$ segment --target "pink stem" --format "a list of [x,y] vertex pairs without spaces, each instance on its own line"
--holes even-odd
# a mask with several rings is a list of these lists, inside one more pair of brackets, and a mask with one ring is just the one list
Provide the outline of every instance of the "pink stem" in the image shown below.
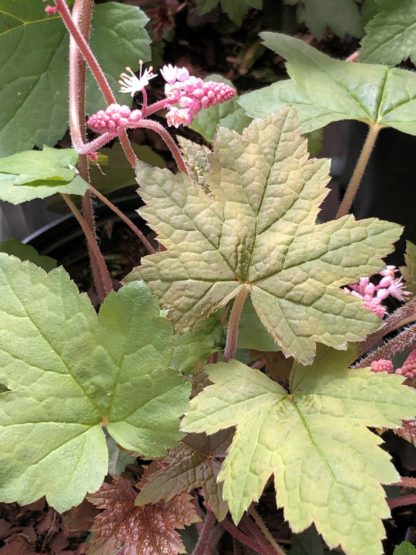
[[[65,0],[55,0],[56,6],[61,17],[71,36],[76,42],[81,53],[89,67],[107,103],[110,104],[116,103],[116,99],[113,93],[106,77],[93,53],[90,48],[86,40],[74,22]],[[138,161],[125,130],[120,132],[120,141],[127,159],[132,167],[135,168]]]
[[149,106],[144,106],[142,109],[143,117],[147,118],[149,116],[163,109],[168,105],[169,105],[173,102],[172,101],[166,98],[152,104]]
[[235,299],[230,315],[228,326],[226,342],[224,353],[224,361],[227,362],[231,359],[234,358],[237,350],[239,324],[242,311],[249,292],[248,286],[243,286],[238,293]]
[[153,120],[147,120],[143,119],[138,122],[137,127],[142,128],[148,129],[153,131],[159,135],[165,143],[174,158],[178,168],[182,173],[188,174],[188,170],[178,147],[173,139],[167,130],[159,123]]
[[416,504],[416,494],[410,494],[408,495],[390,499],[387,500],[389,505],[390,509],[393,509],[401,506],[405,506],[412,505]]

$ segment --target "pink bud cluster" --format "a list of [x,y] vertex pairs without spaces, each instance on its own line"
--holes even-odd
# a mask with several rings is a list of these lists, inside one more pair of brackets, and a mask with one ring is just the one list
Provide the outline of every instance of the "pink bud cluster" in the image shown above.
[[98,133],[112,133],[116,134],[121,130],[130,127],[135,127],[142,117],[142,113],[141,110],[131,110],[128,106],[116,104],[112,104],[107,107],[105,111],[101,110],[88,119],[87,124],[90,129]]
[[162,67],[161,73],[166,82],[165,89],[166,98],[171,102],[166,105],[168,109],[166,116],[168,125],[177,127],[182,124],[188,125],[192,122],[194,117],[203,109],[226,101],[235,96],[236,92],[234,88],[224,83],[209,81],[205,82],[201,79],[190,75],[186,68],[169,65]]
[[404,376],[408,379],[416,379],[416,349],[409,354],[404,363],[403,366],[394,370],[392,361],[384,359],[380,359],[372,362],[371,367],[372,371],[377,373],[380,372],[393,373]]
[[362,277],[357,284],[350,284],[348,287],[343,290],[363,300],[364,307],[373,312],[382,319],[387,314],[387,307],[381,303],[390,296],[395,298],[400,301],[404,301],[409,294],[404,288],[403,277],[397,278],[395,276],[397,270],[395,266],[387,266],[386,269],[380,272],[381,280],[377,283],[370,282],[370,277]]
[[44,8],[44,12],[49,16],[51,16],[57,14],[58,10],[59,9],[55,6],[52,6],[48,5]]

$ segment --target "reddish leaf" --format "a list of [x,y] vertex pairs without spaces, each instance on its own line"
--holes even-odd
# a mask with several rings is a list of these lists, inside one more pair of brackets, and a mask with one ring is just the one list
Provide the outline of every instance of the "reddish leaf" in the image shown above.
[[408,420],[403,422],[403,427],[393,430],[395,434],[416,446],[416,420]]
[[136,507],[134,503],[137,493],[134,487],[125,479],[119,476],[114,476],[111,484],[105,483],[97,493],[89,496],[89,501],[99,508],[104,509],[95,519],[91,529],[94,533],[88,555],[147,555],[174,555],[185,552],[185,547],[177,530],[200,520],[197,514],[191,497],[187,494],[179,494],[167,503],[159,503],[142,507]]

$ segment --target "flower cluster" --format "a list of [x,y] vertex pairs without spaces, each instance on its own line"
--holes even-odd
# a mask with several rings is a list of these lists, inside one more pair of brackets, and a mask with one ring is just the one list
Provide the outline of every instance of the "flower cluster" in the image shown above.
[[404,363],[403,366],[394,370],[392,361],[384,359],[380,359],[372,362],[371,364],[371,368],[373,372],[382,372],[393,373],[401,375],[409,379],[416,379],[416,349],[409,354]]
[[101,110],[88,119],[87,124],[90,129],[98,133],[110,133],[117,134],[120,130],[135,126],[143,116],[141,110],[131,110],[128,106],[116,104],[112,104],[107,107],[105,111]]
[[161,73],[166,82],[165,89],[165,95],[169,102],[166,106],[168,109],[166,116],[168,125],[177,127],[182,124],[188,125],[193,122],[193,118],[203,109],[224,102],[232,98],[236,93],[235,89],[224,83],[209,81],[205,82],[201,79],[190,75],[186,68],[167,65],[162,68]]
[[380,272],[381,280],[377,283],[370,282],[370,277],[362,277],[357,284],[351,284],[343,290],[364,300],[364,307],[373,312],[382,319],[387,314],[387,307],[381,303],[390,296],[395,298],[400,301],[404,301],[409,293],[404,290],[403,278],[396,278],[395,275],[397,270],[395,266],[387,266],[386,269]]
[[120,92],[129,94],[133,97],[135,93],[143,91],[145,87],[149,84],[149,81],[157,76],[157,75],[153,73],[153,69],[151,66],[147,69],[143,71],[143,60],[139,60],[139,77],[136,76],[130,67],[126,67],[126,73],[121,73],[119,83],[121,85]]

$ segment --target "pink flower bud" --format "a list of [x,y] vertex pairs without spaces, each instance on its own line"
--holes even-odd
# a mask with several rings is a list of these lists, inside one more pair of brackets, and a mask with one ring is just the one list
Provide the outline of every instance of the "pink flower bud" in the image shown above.
[[371,364],[371,368],[373,372],[385,372],[389,373],[393,371],[393,365],[391,360],[383,359],[379,359],[377,360],[372,362]]

